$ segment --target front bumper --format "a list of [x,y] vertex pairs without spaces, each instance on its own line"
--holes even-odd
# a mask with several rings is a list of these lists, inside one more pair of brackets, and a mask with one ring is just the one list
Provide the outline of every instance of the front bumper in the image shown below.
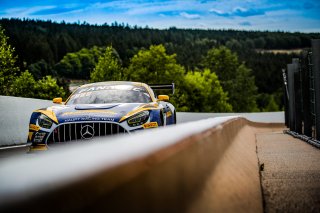
[[98,122],[86,121],[84,122],[69,122],[58,124],[53,124],[50,129],[45,129],[40,127],[35,131],[30,129],[28,141],[33,143],[32,145],[44,144],[48,144],[73,141],[84,140],[88,140],[97,137],[124,134],[133,132],[139,130],[158,127],[158,122],[147,122],[140,126],[132,127],[128,126],[127,122],[118,123],[114,122]]

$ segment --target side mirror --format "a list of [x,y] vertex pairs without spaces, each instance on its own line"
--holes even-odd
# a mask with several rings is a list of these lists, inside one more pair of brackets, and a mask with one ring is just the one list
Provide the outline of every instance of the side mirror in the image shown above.
[[53,101],[53,103],[57,104],[61,104],[62,102],[62,98],[60,97],[56,98],[54,98]]
[[159,95],[158,97],[158,101],[169,101],[169,96],[167,95]]

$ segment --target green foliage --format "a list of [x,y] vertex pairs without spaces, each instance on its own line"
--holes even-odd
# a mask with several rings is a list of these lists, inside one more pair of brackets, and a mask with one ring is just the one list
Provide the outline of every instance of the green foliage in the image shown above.
[[184,79],[184,83],[178,93],[180,97],[179,98],[177,103],[178,110],[182,111],[203,112],[232,112],[232,106],[228,103],[228,99],[227,95],[223,90],[221,86],[217,76],[215,73],[211,73],[209,69],[206,69],[202,72],[198,71],[192,72],[188,72]]
[[36,92],[37,92],[35,97],[43,99],[52,99],[55,97],[65,97],[65,92],[61,86],[60,88],[57,84],[56,79],[55,79],[50,76],[47,76],[37,82],[34,88]]
[[94,46],[94,47],[90,49],[84,48],[77,52],[71,53],[66,54],[61,60],[60,62],[56,64],[54,68],[59,76],[61,76],[69,78],[82,79],[89,79],[90,75],[99,59],[99,58],[103,53],[103,48],[98,47]]
[[280,110],[278,104],[276,103],[274,95],[264,94],[259,94],[258,99],[257,97],[257,102],[260,107],[261,105],[261,111],[266,112],[273,112],[278,111]]
[[17,58],[14,54],[14,47],[13,49],[9,43],[8,45],[8,38],[5,34],[0,24],[0,95],[10,95],[10,86],[17,73],[19,72],[19,68],[16,66],[16,62]]
[[135,81],[143,82],[151,84],[164,84],[174,82],[179,85],[184,75],[184,68],[176,62],[176,54],[168,55],[166,52],[166,48],[162,45],[151,45],[148,50],[140,50],[131,60],[128,69],[126,69],[125,74],[126,78]]
[[45,99],[52,99],[55,97],[65,97],[65,92],[62,87],[58,87],[56,80],[51,77],[52,76],[47,76],[37,81],[36,81],[32,75],[32,74],[27,71],[24,71],[19,77],[15,78],[11,86],[11,95],[22,97],[36,98]]
[[[50,21],[10,19],[0,19],[0,23],[5,30],[6,35],[11,39],[6,38],[1,29],[1,57],[10,55],[10,60],[0,58],[0,93],[10,95],[10,82],[23,71],[27,68],[34,77],[36,81],[48,75],[59,77],[57,82],[61,85],[61,78],[76,79],[90,79],[90,74],[98,62],[100,56],[104,54],[105,50],[102,45],[111,44],[114,49],[118,51],[118,58],[124,70],[129,70],[129,75],[135,69],[130,64],[133,56],[138,57],[138,52],[147,49],[152,45],[164,44],[167,56],[174,56],[174,62],[184,70],[202,70],[207,67],[218,75],[221,85],[228,96],[234,111],[257,111],[253,101],[249,99],[243,100],[239,97],[260,94],[273,95],[275,103],[282,109],[283,103],[278,90],[282,88],[281,69],[290,62],[293,57],[298,57],[297,53],[289,54],[279,54],[263,51],[273,49],[300,49],[310,47],[310,39],[319,38],[319,33],[256,32],[231,30],[204,30],[171,28],[162,30],[129,26],[124,24],[115,23],[111,25],[105,24],[101,26],[86,24],[88,23],[78,24],[55,23]],[[144,76],[139,74],[143,79],[160,78],[151,81],[158,84],[160,79],[165,83],[172,82],[171,76],[149,75]],[[249,82],[237,83],[236,88],[241,88],[236,90],[234,84],[235,80],[243,75],[248,77]],[[259,101],[258,106],[260,110],[269,109],[268,101]],[[227,46],[232,52],[227,49],[219,51],[212,51],[222,45]],[[244,60],[245,67],[253,71],[246,72],[239,68]],[[183,83],[178,83],[177,91],[182,90]],[[250,91],[241,91],[247,83]],[[121,75],[121,79],[128,80],[132,77]],[[183,73],[175,82],[184,80]],[[179,104],[178,97],[174,96],[172,100]],[[211,58],[216,58],[219,63],[212,63]],[[202,62],[208,60],[209,65],[203,66]],[[258,90],[254,92],[253,80]],[[186,95],[181,93],[182,100]],[[5,41],[3,46],[3,37],[5,37]],[[151,65],[145,69],[150,70]],[[19,54],[19,58],[13,56]],[[14,52],[12,46],[16,48]],[[229,66],[224,66],[225,62]]]
[[227,81],[231,80],[235,78],[236,71],[239,66],[238,58],[236,54],[236,53],[231,52],[231,50],[223,46],[219,46],[221,47],[210,49],[204,59],[203,63],[204,67],[209,68],[211,71],[216,73],[221,81],[223,86],[227,83]]
[[237,69],[235,79],[231,81],[231,86],[232,90],[230,91],[229,92],[230,102],[232,105],[235,112],[252,112],[259,111],[256,101],[257,91],[257,87],[256,87],[254,78],[251,73],[251,70],[247,68],[244,64],[241,64]]
[[11,93],[10,95],[22,97],[27,97],[32,98],[30,97],[35,97],[35,92],[34,88],[36,84],[37,83],[32,75],[32,74],[27,71],[25,71],[18,77],[13,80],[11,87]]
[[123,79],[122,73],[122,69],[120,61],[117,56],[118,55],[116,51],[110,46],[106,48],[105,52],[100,58],[93,71],[90,75],[91,79],[91,82],[108,81],[115,81]]
[[29,72],[33,75],[35,79],[40,79],[44,76],[49,75],[56,75],[56,73],[51,67],[45,60],[41,59],[41,60],[35,63],[28,66],[28,68]]
[[189,72],[184,76],[185,71],[181,65],[176,63],[176,54],[168,55],[164,46],[160,45],[154,46],[153,45],[147,50],[141,50],[131,59],[131,63],[126,71],[127,78],[133,81],[145,82],[151,84],[163,84],[173,82],[177,85],[176,93],[170,100],[176,107],[180,111],[192,111],[215,112],[228,112],[232,110],[231,105],[227,103],[228,98],[226,93],[224,93],[217,77],[215,73],[211,73],[208,69],[203,72]]
[[[176,62],[176,54],[168,55],[166,52],[166,48],[162,45],[151,45],[148,50],[141,50],[131,59],[129,67],[125,71],[125,78],[132,81],[143,82],[150,84],[167,84],[173,82],[175,83],[177,88],[180,88],[184,83],[184,68]],[[177,89],[175,95],[171,97],[170,102],[174,104],[178,110],[190,110],[180,103],[185,103],[186,98],[186,94],[183,92],[179,93],[180,89]],[[158,91],[159,94],[166,94],[167,91]],[[178,108],[183,107],[185,108]]]
[[236,53],[232,53],[231,50],[223,46],[209,50],[203,62],[203,66],[210,69],[210,71],[216,73],[220,80],[223,90],[228,93],[229,99],[234,111],[239,112],[247,112],[258,111],[256,103],[256,98],[257,88],[255,84],[255,80],[251,73],[251,70],[247,68],[244,64],[240,64]]

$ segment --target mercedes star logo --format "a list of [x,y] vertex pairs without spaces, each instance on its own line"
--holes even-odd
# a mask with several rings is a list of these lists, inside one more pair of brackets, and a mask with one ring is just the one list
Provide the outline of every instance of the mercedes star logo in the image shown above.
[[81,128],[81,132],[80,132],[83,139],[89,139],[93,138],[95,132],[94,131],[93,127],[89,125],[86,125]]

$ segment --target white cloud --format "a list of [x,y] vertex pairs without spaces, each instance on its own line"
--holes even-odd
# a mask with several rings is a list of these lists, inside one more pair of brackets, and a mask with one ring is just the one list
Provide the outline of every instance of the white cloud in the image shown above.
[[225,14],[226,13],[220,10],[214,9],[210,9],[209,12],[210,12],[221,15]]
[[35,7],[30,7],[28,8],[24,7],[12,8],[5,10],[5,14],[12,15],[12,16],[16,16],[20,17],[27,16],[36,12],[44,10],[51,9],[55,8],[57,6],[33,6]]
[[187,19],[196,20],[194,19],[199,19],[202,17],[198,14],[190,14],[185,12],[181,12],[180,15],[180,16],[185,18]]

